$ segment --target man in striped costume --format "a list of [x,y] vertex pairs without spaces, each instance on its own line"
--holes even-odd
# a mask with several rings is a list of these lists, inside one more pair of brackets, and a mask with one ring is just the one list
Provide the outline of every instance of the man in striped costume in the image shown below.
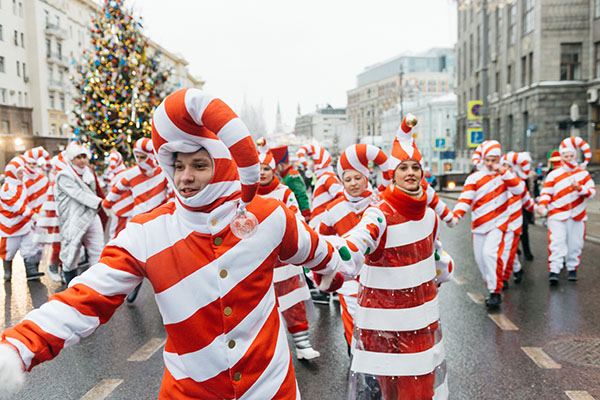
[[[560,145],[561,166],[551,171],[546,177],[536,210],[538,214],[543,216],[548,215],[548,221],[549,281],[550,285],[557,285],[560,271],[565,263],[568,271],[568,279],[575,282],[578,278],[577,273],[585,238],[586,200],[594,197],[596,193],[596,187],[588,171],[584,169],[591,158],[590,146],[580,137],[571,137],[563,140]],[[576,161],[577,147],[583,151],[585,160],[580,166]]]
[[[309,338],[309,325],[307,317],[307,307],[314,307],[310,301],[310,292],[302,268],[292,265],[279,262],[275,266],[273,273],[274,288],[278,299],[278,308],[283,318],[287,328],[293,339],[296,349],[297,358],[310,360],[319,357],[320,353],[312,348]],[[279,200],[299,217],[303,218],[298,209],[298,203],[291,189],[280,183],[275,173],[276,166],[273,155],[269,149],[264,138],[260,138],[257,142],[259,151],[260,173],[260,179],[257,193],[261,196],[267,198],[273,198]]]
[[509,202],[509,192],[516,196],[522,196],[525,189],[525,184],[507,169],[503,169],[500,163],[501,147],[496,140],[487,140],[477,149],[475,154],[480,153],[480,158],[474,156],[475,163],[479,170],[469,175],[453,211],[456,218],[461,219],[472,206],[472,232],[474,256],[490,295],[486,300],[486,306],[490,309],[497,309],[502,302],[501,293],[503,285],[503,276],[504,266],[502,256],[505,245],[505,236],[508,229],[509,220],[507,210]]
[[0,193],[0,256],[3,260],[4,276],[4,281],[10,281],[12,277],[12,265],[15,254],[19,251],[24,261],[28,280],[38,279],[44,274],[39,271],[36,261],[39,251],[39,247],[33,240],[33,223],[32,218],[35,213],[30,207],[28,201],[28,195],[24,181],[26,162],[24,156],[17,156],[10,161],[5,168],[5,178]]
[[[338,257],[333,248],[277,200],[254,197],[258,185],[259,165],[253,142],[245,125],[225,103],[197,89],[182,89],[168,96],[155,110],[152,125],[153,144],[159,163],[176,191],[176,202],[166,204],[148,213],[134,217],[120,234],[106,246],[99,263],[73,281],[70,288],[50,298],[46,304],[28,314],[20,324],[3,332],[0,361],[0,382],[12,381],[9,362],[26,370],[57,355],[63,348],[90,334],[109,319],[128,293],[146,277],[153,286],[156,301],[168,334],[164,351],[165,371],[159,399],[298,399],[299,395],[285,331],[279,317],[273,285],[273,266],[280,260],[286,263],[303,264],[322,276],[321,287],[335,290],[341,283],[337,271]],[[230,224],[242,206],[259,221],[253,236],[241,239],[233,234]]]

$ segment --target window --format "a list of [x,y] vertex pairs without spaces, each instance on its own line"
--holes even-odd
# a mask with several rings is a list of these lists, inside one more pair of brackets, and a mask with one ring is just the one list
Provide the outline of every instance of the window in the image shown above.
[[504,12],[504,8],[500,7],[496,8],[496,40],[498,53],[500,53],[500,47],[502,39],[503,23]]
[[594,3],[594,17],[596,18],[600,18],[600,0],[595,0]]
[[51,56],[51,39],[46,39],[46,58],[50,58]]
[[10,133],[10,122],[7,120],[2,120],[1,124],[2,132],[3,133]]
[[[600,78],[600,42],[596,42],[594,48],[595,46],[595,78]],[[600,3],[600,0],[597,0],[597,3]]]
[[507,73],[506,82],[509,86],[511,84],[512,72],[512,65],[509,64],[507,67]]
[[24,122],[22,123],[21,124],[21,132],[26,135],[28,135],[30,133],[29,128],[29,124],[25,122]]
[[27,107],[28,105],[28,93],[26,92],[24,92],[24,106]]
[[16,30],[14,30],[14,45],[17,46],[18,46],[18,31]]
[[17,76],[21,77],[21,66],[19,61],[16,61]]
[[13,9],[13,14],[16,15],[17,15],[17,7],[16,0],[14,0],[12,1]]
[[0,56],[0,72],[4,73],[5,72],[4,61],[4,57],[2,56]]
[[18,93],[18,106],[21,107],[22,105],[22,93],[20,90]]
[[48,28],[49,26],[49,12],[46,10],[44,10],[45,20],[45,27]]
[[530,52],[529,55],[529,64],[528,79],[528,83],[530,86],[533,82],[533,52]]
[[560,80],[576,80],[581,79],[581,59],[582,43],[562,43],[561,48]]
[[50,109],[54,109],[55,107],[55,98],[53,94],[50,94],[49,97],[49,107]]
[[5,40],[3,38],[3,27],[0,23],[0,41],[1,41]]
[[54,124],[51,124],[51,132],[50,132],[52,136],[56,136],[57,133],[56,124],[52,123]]
[[525,86],[527,82],[527,58],[528,57],[524,56],[522,57],[521,58],[521,86]]
[[23,76],[23,78],[26,78],[27,77],[26,70],[26,64],[24,61],[22,64]]
[[476,65],[477,67],[481,66],[481,56],[480,58],[481,52],[481,25],[478,25],[477,28],[477,37],[476,50],[477,54],[476,59]]
[[500,94],[501,93],[500,86],[500,72],[498,69],[495,74],[495,89],[496,93]]
[[516,23],[517,15],[516,10],[517,12],[516,6],[517,5],[513,4],[509,6],[508,15],[508,45],[511,46],[515,44],[516,36]]
[[64,73],[62,69],[59,69],[59,70],[58,74],[59,73],[58,81],[61,85],[63,83]]
[[19,16],[22,17],[23,17],[23,3],[21,2],[19,2]]
[[4,88],[0,88],[0,104],[6,104],[7,100],[6,99],[6,89]]
[[62,45],[59,41],[57,44],[57,58],[60,60],[62,60]]
[[65,99],[64,95],[60,95],[59,100],[60,104],[60,108],[64,113],[65,109]]
[[534,8],[535,0],[524,0],[522,4],[523,4],[523,17],[522,15],[523,21],[523,36],[533,31],[534,25]]
[[24,33],[20,33],[21,48],[22,46],[24,49]]
[[60,19],[58,15],[56,15],[55,18],[55,24],[57,28],[60,27]]
[[472,74],[473,72],[473,36],[471,33],[469,43],[469,74]]
[[51,82],[53,77],[53,69],[51,65],[50,64],[47,68],[48,74],[48,78],[49,82]]

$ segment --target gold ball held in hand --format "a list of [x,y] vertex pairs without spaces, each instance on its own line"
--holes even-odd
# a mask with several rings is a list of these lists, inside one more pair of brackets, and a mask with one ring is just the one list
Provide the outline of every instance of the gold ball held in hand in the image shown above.
[[413,127],[417,125],[418,121],[418,119],[414,114],[408,113],[406,116],[406,125],[412,128]]
[[257,145],[260,146],[264,146],[266,143],[266,141],[264,137],[261,137],[257,139]]

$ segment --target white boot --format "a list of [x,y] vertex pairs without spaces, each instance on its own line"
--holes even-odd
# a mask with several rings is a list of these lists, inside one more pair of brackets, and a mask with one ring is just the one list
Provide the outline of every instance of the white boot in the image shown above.
[[302,349],[297,347],[296,350],[298,360],[299,359],[304,359],[309,360],[317,358],[320,356],[320,353],[311,347],[306,348]]
[[0,344],[0,398],[5,398],[19,391],[24,382],[23,362],[15,349],[8,345],[4,344]]
[[308,336],[308,331],[303,331],[292,334],[293,339],[296,347],[297,359],[303,359],[310,360],[316,358],[320,356],[319,352],[313,349]]

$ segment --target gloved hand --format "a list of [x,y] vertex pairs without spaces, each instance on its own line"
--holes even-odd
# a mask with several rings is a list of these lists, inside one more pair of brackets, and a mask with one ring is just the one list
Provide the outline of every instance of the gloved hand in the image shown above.
[[449,228],[451,228],[455,227],[458,223],[458,219],[457,217],[453,217],[452,220],[451,220],[446,223]]
[[542,217],[546,216],[548,212],[548,209],[544,206],[542,205],[538,205],[535,209],[536,213]]
[[335,272],[331,274],[327,275],[322,275],[317,273],[313,271],[313,277],[318,289],[325,292],[334,292],[342,286],[344,282],[344,276],[339,272]]
[[40,213],[35,213],[31,216],[31,219],[34,223],[38,224],[37,223],[41,217]]
[[0,398],[5,398],[19,391],[25,381],[22,361],[16,350],[12,346],[5,344],[0,344]]

